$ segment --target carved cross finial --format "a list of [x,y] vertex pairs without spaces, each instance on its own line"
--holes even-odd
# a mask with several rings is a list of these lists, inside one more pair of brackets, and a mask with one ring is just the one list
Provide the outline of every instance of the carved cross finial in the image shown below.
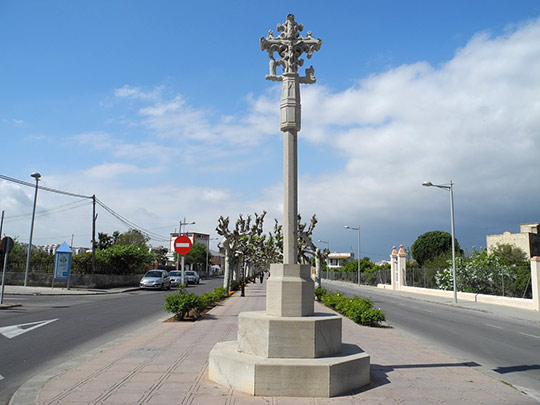
[[[268,37],[260,39],[260,44],[261,50],[268,52],[271,60],[269,67],[270,72],[266,77],[267,80],[278,81],[282,81],[282,76],[276,74],[276,66],[282,66],[284,73],[297,73],[298,67],[303,65],[304,60],[300,58],[304,52],[309,60],[313,53],[319,50],[321,45],[321,39],[312,38],[312,32],[309,30],[305,38],[301,36],[299,32],[303,31],[303,25],[295,23],[294,14],[289,14],[285,22],[277,25],[277,31],[281,33],[276,37],[271,29],[268,33]],[[315,83],[314,69],[311,66],[306,72],[306,76],[300,78],[302,83]],[[275,61],[273,52],[277,52],[280,58]]]

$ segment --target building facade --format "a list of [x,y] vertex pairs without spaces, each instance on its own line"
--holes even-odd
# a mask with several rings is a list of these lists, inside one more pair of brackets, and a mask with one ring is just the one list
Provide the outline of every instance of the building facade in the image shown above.
[[337,252],[333,252],[328,255],[328,262],[327,267],[330,269],[334,269],[339,268],[344,266],[349,262],[353,261],[354,259],[354,253],[350,252],[344,253]]
[[540,223],[526,223],[520,224],[520,233],[512,233],[508,231],[501,234],[486,235],[486,241],[488,252],[494,251],[498,245],[507,244],[517,247],[525,252],[529,257],[540,256]]

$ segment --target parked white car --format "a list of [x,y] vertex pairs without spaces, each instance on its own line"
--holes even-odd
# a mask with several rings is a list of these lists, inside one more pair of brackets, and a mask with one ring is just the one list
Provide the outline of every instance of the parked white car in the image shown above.
[[176,287],[180,285],[182,281],[181,272],[182,271],[175,271],[177,270],[169,272],[169,274],[171,281],[171,287]]
[[185,280],[186,284],[199,284],[200,282],[200,278],[197,272],[195,271],[185,271]]
[[170,289],[171,285],[171,281],[168,272],[165,270],[155,269],[157,270],[150,270],[141,278],[140,283],[140,289]]

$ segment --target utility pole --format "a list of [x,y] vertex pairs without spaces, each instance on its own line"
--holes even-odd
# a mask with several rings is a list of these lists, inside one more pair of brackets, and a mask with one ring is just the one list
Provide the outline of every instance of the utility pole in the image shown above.
[[95,234],[96,228],[96,222],[97,218],[96,209],[96,198],[95,194],[93,195],[92,196],[93,205],[92,224],[92,271],[94,275],[96,272],[95,252],[96,248]]
[[4,217],[5,212],[6,211],[2,210],[2,214],[0,222],[0,241],[2,238],[2,233]]

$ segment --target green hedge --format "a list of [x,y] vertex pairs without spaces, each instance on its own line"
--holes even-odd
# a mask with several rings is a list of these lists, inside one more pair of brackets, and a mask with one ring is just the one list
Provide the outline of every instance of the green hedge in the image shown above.
[[191,315],[191,317],[196,319],[200,317],[206,309],[213,306],[218,302],[228,296],[226,289],[222,287],[219,287],[210,292],[205,293],[199,296],[195,294],[187,292],[183,287],[180,286],[176,294],[166,296],[164,307],[166,311],[173,313],[175,318],[180,321],[184,319],[187,315]]
[[373,302],[369,299],[357,297],[345,297],[342,292],[330,293],[320,287],[315,290],[315,298],[326,306],[338,312],[356,323],[368,326],[378,326],[381,322],[385,321],[385,314],[379,309],[373,308]]

